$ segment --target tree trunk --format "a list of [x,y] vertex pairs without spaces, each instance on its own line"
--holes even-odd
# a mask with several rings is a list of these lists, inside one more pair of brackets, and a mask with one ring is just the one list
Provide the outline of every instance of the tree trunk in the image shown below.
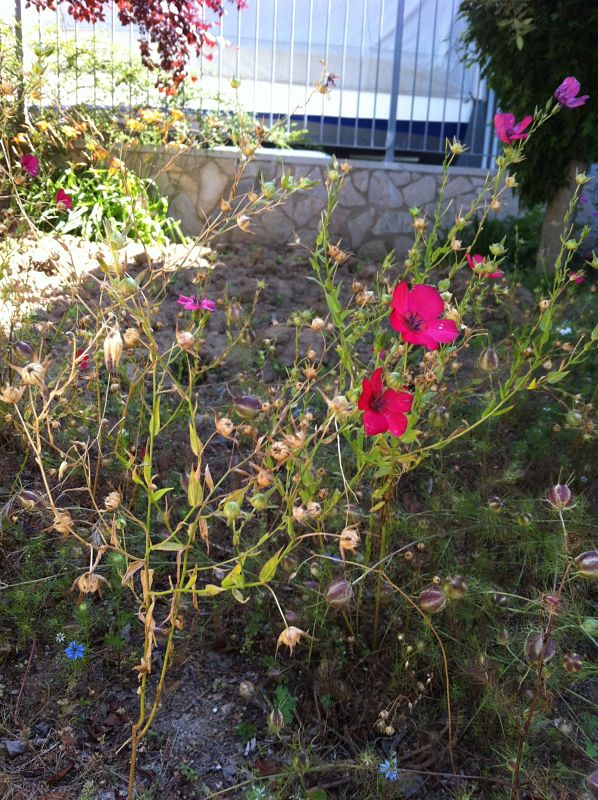
[[566,182],[553,196],[547,206],[544,220],[541,231],[536,266],[538,271],[550,273],[554,272],[556,260],[561,248],[561,237],[563,233],[563,221],[576,185],[575,180],[576,172],[586,171],[589,164],[578,161],[571,161],[567,169]]

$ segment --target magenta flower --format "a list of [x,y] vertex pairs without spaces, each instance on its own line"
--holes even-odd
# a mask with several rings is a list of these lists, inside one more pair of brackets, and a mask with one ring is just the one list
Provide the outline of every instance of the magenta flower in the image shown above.
[[59,189],[56,193],[55,200],[59,210],[63,210],[70,211],[72,207],[72,200],[71,196],[66,193],[63,189]]
[[589,98],[589,95],[578,96],[580,89],[580,83],[575,77],[569,76],[561,83],[554,93],[554,96],[559,104],[568,108],[576,108],[584,105]]
[[20,164],[23,170],[33,177],[37,176],[39,172],[39,162],[38,158],[32,155],[28,154],[23,154],[20,159]]
[[515,124],[515,119],[514,114],[506,113],[504,114],[496,114],[494,118],[495,131],[501,141],[506,144],[511,144],[515,141],[527,138],[528,134],[524,132],[532,121],[532,116],[525,116],[519,123]]
[[437,319],[444,311],[444,302],[439,293],[434,287],[422,284],[414,286],[410,292],[407,283],[403,281],[395,287],[390,305],[392,309],[390,320],[391,327],[400,333],[404,341],[414,344],[419,344],[431,350],[437,350],[440,343],[450,343],[458,337],[459,332],[454,321],[446,319]]
[[382,380],[382,368],[378,368],[373,373],[370,379],[363,380],[361,397],[358,402],[359,409],[363,411],[363,422],[366,435],[374,435],[388,431],[395,437],[403,436],[407,428],[407,418],[405,414],[411,410],[413,399],[411,394],[404,391],[398,392],[389,388],[384,388]]
[[579,285],[585,283],[585,279],[583,271],[576,271],[578,272],[571,271],[568,276],[570,281],[575,283]]
[[189,296],[180,295],[177,301],[177,303],[182,305],[185,310],[192,311],[204,310],[213,313],[215,309],[215,302],[205,297],[199,297],[195,295]]
[[477,253],[472,256],[467,251],[466,255],[466,259],[469,266],[472,270],[483,277],[491,279],[498,279],[504,277],[504,272],[500,270],[492,271],[488,268],[484,270],[482,265],[486,264],[486,259]]

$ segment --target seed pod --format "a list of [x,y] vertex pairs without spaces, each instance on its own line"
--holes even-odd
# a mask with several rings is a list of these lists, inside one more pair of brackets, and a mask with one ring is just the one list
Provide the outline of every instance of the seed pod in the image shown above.
[[563,666],[566,671],[570,673],[575,673],[581,671],[583,667],[583,661],[580,655],[574,652],[565,654],[563,661]]
[[439,405],[430,410],[429,421],[432,428],[441,429],[445,427],[450,418],[450,413],[446,407]]
[[556,484],[547,491],[547,498],[549,503],[555,508],[560,509],[568,507],[570,505],[572,496],[570,489],[567,485]]
[[122,496],[119,491],[113,491],[106,496],[104,503],[105,509],[109,512],[113,512],[117,510],[120,506],[122,501]]
[[266,495],[262,493],[256,493],[249,498],[249,502],[255,510],[259,512],[265,510],[268,504],[268,499]]
[[543,634],[536,634],[529,637],[526,641],[524,647],[524,654],[526,659],[531,663],[539,663],[541,658],[545,664],[553,659],[556,652],[556,647],[552,639],[548,639],[545,646],[545,639]]
[[307,505],[306,513],[310,519],[315,519],[320,516],[321,512],[321,506],[319,502],[313,501],[309,501]]
[[586,785],[591,797],[595,799],[598,798],[598,771],[593,773],[587,778]]
[[575,562],[577,569],[577,574],[588,579],[594,579],[598,578],[598,553],[597,549],[592,551],[587,551],[579,555],[575,558]]
[[310,326],[313,332],[320,332],[325,328],[326,324],[323,319],[319,317],[315,317],[312,321]]
[[447,598],[454,600],[461,599],[466,596],[468,589],[466,582],[462,576],[454,576],[446,579],[443,584],[443,590]]
[[306,522],[307,518],[307,513],[302,505],[295,505],[292,509],[292,516],[295,522],[302,524]]
[[32,490],[23,490],[18,496],[17,498],[21,506],[30,511],[36,507],[43,507],[44,504],[42,495],[38,491]]
[[234,430],[234,426],[233,421],[226,417],[222,417],[216,420],[215,426],[218,433],[226,438],[230,438]]
[[5,386],[0,392],[0,400],[7,403],[14,404],[18,403],[21,399],[24,393],[26,387],[22,386],[18,387],[14,386]]
[[290,453],[290,449],[288,445],[284,442],[279,441],[273,443],[270,451],[272,456],[278,463],[282,463],[289,457]]
[[339,546],[341,554],[343,557],[346,551],[355,552],[359,546],[360,538],[357,528],[353,527],[346,527],[341,533],[339,539]]
[[123,337],[124,342],[124,346],[128,349],[134,349],[140,340],[140,336],[139,332],[136,328],[130,327],[125,330]]
[[177,345],[182,349],[188,352],[192,351],[194,347],[195,343],[195,339],[192,333],[188,331],[178,331],[177,329],[176,334]]
[[498,355],[492,347],[487,347],[481,354],[478,362],[480,367],[487,372],[493,372],[499,367],[499,360]]
[[115,371],[120,361],[123,351],[123,340],[117,327],[109,331],[109,332],[104,341],[104,360],[106,368],[111,372]]
[[65,511],[58,511],[55,515],[52,528],[64,536],[72,533],[74,525],[73,520],[69,512]]
[[250,700],[254,696],[255,692],[255,688],[254,684],[250,681],[244,681],[246,680],[240,682],[239,687],[239,693],[244,700]]
[[33,347],[28,343],[24,341],[17,341],[13,346],[15,351],[21,355],[27,358],[33,358],[35,354]]
[[282,631],[277,640],[276,653],[281,645],[287,646],[292,654],[294,649],[303,637],[312,638],[306,632],[294,626],[289,626]]
[[497,514],[501,513],[503,508],[503,503],[501,499],[496,496],[492,496],[488,501],[488,508],[492,511]]
[[243,395],[235,400],[234,405],[234,409],[238,415],[245,419],[250,419],[256,416],[261,411],[262,403],[258,398],[252,395]]
[[42,391],[45,387],[45,379],[47,367],[47,361],[43,363],[33,361],[26,365],[25,367],[11,366],[19,375],[23,384],[27,386],[37,387]]
[[576,428],[581,426],[583,422],[583,416],[578,410],[572,409],[567,412],[566,417],[567,426],[571,427]]
[[518,517],[517,522],[521,525],[525,527],[529,527],[532,523],[533,519],[532,515],[526,512],[522,512]]
[[92,594],[96,592],[102,597],[101,589],[103,584],[109,585],[109,582],[103,577],[94,572],[88,572],[79,576],[72,585],[71,590],[78,589],[81,596],[88,594]]
[[230,500],[225,503],[223,507],[223,515],[229,525],[233,523],[241,514],[241,509],[239,503],[233,500]]
[[446,597],[443,591],[436,584],[431,584],[420,592],[419,598],[418,600],[420,608],[430,614],[438,613],[443,610],[446,604]]
[[293,553],[288,553],[281,559],[281,563],[282,567],[285,571],[290,573],[295,572],[298,566],[298,561],[297,556]]
[[343,579],[338,579],[329,584],[326,589],[324,594],[326,602],[333,608],[343,608],[350,604],[353,597],[353,589],[351,584],[347,581]]

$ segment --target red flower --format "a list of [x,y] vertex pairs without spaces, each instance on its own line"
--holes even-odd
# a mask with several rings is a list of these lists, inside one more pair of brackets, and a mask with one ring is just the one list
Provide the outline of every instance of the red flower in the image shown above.
[[63,189],[59,189],[56,193],[55,200],[59,210],[63,210],[70,211],[72,207],[72,199]]
[[579,285],[585,283],[585,279],[584,274],[581,270],[576,272],[572,271],[569,274],[569,280]]
[[363,411],[363,424],[367,435],[374,435],[388,431],[395,437],[403,436],[407,428],[407,421],[406,412],[411,410],[413,399],[412,395],[405,391],[399,392],[389,388],[384,388],[382,380],[382,368],[378,368],[373,373],[370,379],[363,380],[361,397],[358,402],[359,409]]
[[23,154],[20,159],[20,164],[23,170],[33,177],[37,176],[39,172],[39,162],[38,158],[32,155],[28,154]]
[[438,318],[444,311],[444,302],[439,293],[434,287],[422,284],[414,286],[410,292],[407,283],[403,281],[395,287],[391,304],[392,312],[390,318],[390,324],[396,331],[400,332],[404,341],[414,344],[420,344],[431,350],[437,350],[440,343],[450,343],[458,337],[459,332],[454,321]]
[[506,113],[504,114],[496,114],[494,118],[495,131],[501,141],[506,144],[511,144],[515,141],[527,138],[528,134],[524,132],[532,121],[532,116],[525,116],[519,123],[515,124],[515,119],[514,114]]
[[486,262],[485,258],[478,254],[471,256],[468,251],[466,254],[466,259],[469,266],[472,270],[483,277],[493,279],[503,278],[504,272],[500,270],[490,271],[490,269],[483,270],[483,266]]
[[76,358],[78,358],[83,355],[83,356],[80,361],[78,365],[80,370],[85,370],[88,368],[90,360],[89,354],[83,354],[83,350],[80,349],[76,351]]

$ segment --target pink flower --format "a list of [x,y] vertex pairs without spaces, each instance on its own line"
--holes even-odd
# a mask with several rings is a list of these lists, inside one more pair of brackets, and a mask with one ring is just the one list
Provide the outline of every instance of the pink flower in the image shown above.
[[532,121],[532,116],[525,116],[519,123],[515,124],[515,119],[514,114],[506,113],[504,114],[496,114],[494,118],[495,131],[501,141],[506,144],[511,144],[515,141],[527,138],[528,134],[523,132],[529,126]]
[[554,96],[559,104],[568,108],[576,108],[584,105],[589,98],[589,95],[578,96],[580,89],[580,83],[575,77],[569,76],[561,83],[554,93]]
[[60,189],[56,192],[55,200],[59,210],[63,210],[70,211],[72,207],[72,200],[71,196],[67,194],[64,190]]
[[390,324],[396,331],[400,332],[404,341],[414,344],[420,344],[431,350],[437,350],[440,343],[450,343],[458,337],[459,332],[454,321],[438,318],[444,311],[444,302],[439,293],[434,287],[422,284],[414,286],[410,292],[407,283],[403,281],[395,287],[391,304],[392,312],[390,318]]
[[466,259],[469,266],[472,270],[483,277],[493,279],[503,278],[504,272],[500,270],[490,271],[490,269],[485,270],[481,267],[487,262],[485,258],[478,254],[471,256],[468,251],[466,254]]
[[90,359],[89,354],[83,355],[84,350],[78,349],[76,352],[76,358],[83,356],[80,361],[78,365],[80,370],[87,370],[89,366]]
[[204,297],[199,297],[195,295],[189,296],[180,295],[177,301],[177,303],[182,305],[185,310],[192,311],[205,310],[213,313],[215,309],[215,302]]
[[585,283],[585,278],[583,272],[579,271],[575,272],[570,272],[568,277],[571,282],[574,282],[579,285]]
[[23,170],[33,177],[37,176],[39,172],[39,161],[37,157],[27,154],[23,154],[20,159],[20,164]]
[[366,435],[374,435],[388,431],[395,437],[403,436],[407,428],[407,421],[406,412],[411,410],[413,399],[412,395],[406,391],[398,392],[389,388],[384,388],[382,380],[382,368],[378,368],[373,373],[370,379],[363,380],[361,397],[358,402],[359,409],[363,411],[363,422]]

